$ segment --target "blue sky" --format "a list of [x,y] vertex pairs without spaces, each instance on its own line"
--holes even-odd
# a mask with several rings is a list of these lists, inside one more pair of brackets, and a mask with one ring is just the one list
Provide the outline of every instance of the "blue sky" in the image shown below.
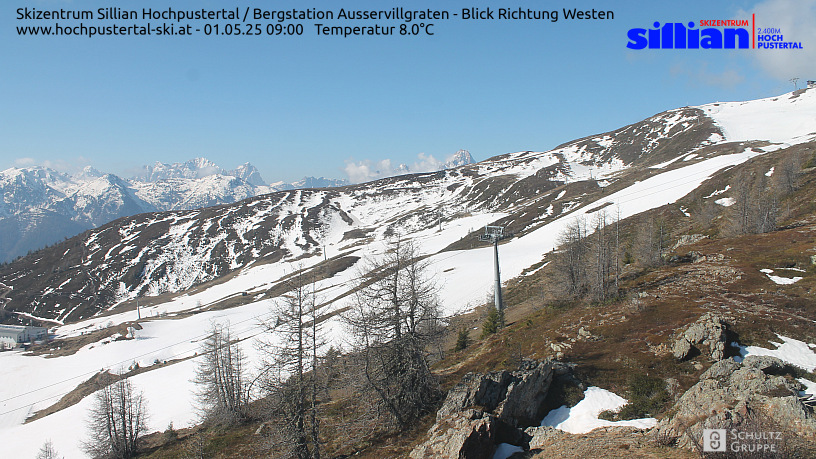
[[[768,97],[794,89],[789,78],[816,79],[816,0],[642,2],[626,1],[516,1],[501,6],[554,10],[565,8],[613,10],[614,21],[557,21],[436,21],[433,37],[318,37],[310,20],[304,21],[304,34],[299,37],[30,37],[16,36],[17,25],[49,25],[15,20],[17,7],[91,9],[112,5],[179,9],[239,7],[340,9],[429,8],[460,12],[463,7],[486,6],[488,2],[437,1],[396,3],[377,1],[157,1],[131,2],[19,0],[0,9],[0,58],[0,168],[38,164],[67,170],[86,165],[128,177],[143,163],[183,161],[203,155],[227,169],[251,161],[267,181],[294,180],[306,175],[360,178],[361,166],[442,160],[464,147],[478,160],[516,150],[545,150],[572,139],[615,129],[672,108],[718,101]],[[754,50],[628,50],[626,32],[633,27],[650,27],[652,23],[750,17],[755,11],[760,25],[782,28],[788,39],[802,41],[806,50],[759,53]]]

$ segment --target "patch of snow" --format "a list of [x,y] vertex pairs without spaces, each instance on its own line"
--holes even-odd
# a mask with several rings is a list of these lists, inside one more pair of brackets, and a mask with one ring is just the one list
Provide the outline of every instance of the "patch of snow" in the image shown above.
[[41,322],[46,323],[50,323],[59,325],[63,325],[63,322],[60,320],[50,319],[42,317],[38,317],[38,316],[27,313],[14,311],[14,314]]
[[720,190],[716,190],[707,196],[704,197],[704,199],[707,199],[712,197],[723,193],[729,190],[730,189],[730,185],[727,185],[724,189]]
[[682,155],[666,162],[657,164],[655,165],[649,166],[650,169],[661,169],[683,158],[684,156]]
[[602,137],[596,138],[591,139],[596,142],[596,143],[604,148],[609,148],[614,142],[614,138],[611,136],[607,135]]
[[769,269],[762,269],[761,272],[763,273],[773,282],[780,285],[785,285],[792,284],[804,278],[801,277],[787,278],[773,275],[773,270]]
[[524,450],[520,447],[506,443],[502,443],[498,445],[498,446],[493,456],[493,459],[506,459],[517,452],[524,452]]
[[68,279],[63,282],[57,287],[55,288],[58,290],[60,289],[70,282],[71,282],[72,278],[69,277]]
[[715,201],[716,204],[726,207],[728,207],[734,204],[735,203],[735,199],[730,197],[725,197],[727,198],[722,198]]
[[776,167],[771,167],[769,171],[764,175],[768,177],[769,177],[773,175],[775,168]]
[[803,397],[807,395],[811,396],[805,400],[816,400],[816,382],[814,382],[804,378],[798,378],[797,380],[801,383],[806,387],[804,391],[801,391],[799,395]]
[[689,161],[697,157],[698,155],[694,153],[693,153],[684,157],[683,161]]
[[714,144],[722,142],[725,140],[723,136],[718,133],[713,133],[707,138],[706,142],[710,144]]
[[778,334],[776,335],[783,341],[782,343],[770,342],[778,347],[775,349],[768,349],[756,346],[743,346],[733,342],[732,345],[740,349],[740,357],[735,357],[735,360],[740,361],[749,355],[761,355],[772,356],[811,372],[816,369],[816,353],[811,349],[814,345]]
[[609,391],[594,386],[586,389],[583,400],[571,408],[564,406],[551,411],[541,422],[541,426],[550,426],[574,434],[584,434],[601,427],[628,426],[644,429],[648,429],[655,426],[658,421],[654,418],[648,418],[620,421],[610,421],[599,419],[597,415],[606,410],[616,411],[626,404],[627,400]]
[[785,285],[792,284],[799,281],[803,279],[800,277],[786,278],[772,275],[768,275],[768,278],[775,283],[781,285]]
[[[782,144],[773,144],[762,147],[758,147],[765,152],[772,152],[777,151],[781,149],[786,148],[791,146],[791,144],[784,143]],[[812,135],[811,138],[805,140],[812,140]],[[801,143],[799,142],[793,142],[796,143]]]
[[559,200],[560,199],[566,194],[566,190],[562,190],[557,196],[555,199],[555,200]]

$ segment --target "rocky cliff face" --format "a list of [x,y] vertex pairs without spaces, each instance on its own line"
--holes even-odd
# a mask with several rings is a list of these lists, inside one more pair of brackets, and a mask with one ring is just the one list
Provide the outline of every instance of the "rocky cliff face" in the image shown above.
[[414,459],[437,458],[491,458],[499,445],[503,443],[522,446],[527,449],[531,437],[523,431],[523,427],[538,424],[544,416],[545,400],[553,378],[571,378],[572,366],[553,361],[525,361],[517,371],[502,371],[485,374],[468,374],[448,394],[443,405],[437,413],[437,420],[428,433],[428,439],[413,450],[409,456]]

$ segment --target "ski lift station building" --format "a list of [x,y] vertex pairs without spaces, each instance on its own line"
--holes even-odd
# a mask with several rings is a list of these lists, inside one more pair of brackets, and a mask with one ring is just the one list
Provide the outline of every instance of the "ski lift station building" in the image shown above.
[[44,339],[47,334],[47,329],[42,327],[11,325],[0,325],[0,349],[12,349],[24,343]]

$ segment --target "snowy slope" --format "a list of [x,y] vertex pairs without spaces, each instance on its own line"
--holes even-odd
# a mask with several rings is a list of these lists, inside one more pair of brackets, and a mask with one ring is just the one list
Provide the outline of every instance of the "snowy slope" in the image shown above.
[[[75,321],[55,329],[60,336],[71,336],[136,319],[136,311],[116,309],[118,304],[131,305],[135,296],[163,294],[141,310],[144,329],[136,332],[136,339],[91,345],[70,356],[51,358],[29,357],[16,353],[0,353],[0,365],[8,375],[31,375],[35,385],[0,385],[0,439],[13,457],[31,457],[47,438],[52,438],[58,450],[69,457],[81,456],[77,441],[83,437],[88,400],[58,413],[25,425],[21,423],[28,415],[47,406],[101,368],[122,371],[135,362],[148,367],[155,361],[191,356],[212,320],[229,320],[255,365],[259,359],[252,340],[273,301],[269,289],[296,269],[320,266],[325,245],[328,257],[349,259],[349,266],[316,284],[321,297],[334,311],[346,307],[348,299],[340,299],[358,275],[354,261],[382,253],[384,239],[397,233],[417,240],[430,261],[442,289],[440,297],[448,315],[481,304],[492,283],[492,248],[469,242],[485,224],[523,220],[514,238],[500,246],[503,279],[510,279],[541,260],[554,247],[561,228],[580,217],[595,219],[601,206],[623,218],[679,200],[717,172],[794,143],[813,138],[808,123],[772,138],[780,145],[733,147],[727,133],[715,135],[706,127],[705,107],[667,112],[621,130],[572,142],[549,152],[518,152],[448,171],[391,178],[340,189],[288,191],[246,200],[239,204],[198,211],[150,214],[117,222],[53,248],[58,258],[77,268],[54,273],[46,255],[0,270],[0,283],[14,288],[8,296],[15,301],[25,296],[27,288],[48,303],[25,313],[58,321]],[[134,377],[133,383],[147,393],[152,430],[163,430],[171,420],[178,428],[195,422],[191,382],[195,359],[151,370]],[[761,100],[729,107],[729,117],[714,120],[729,133],[743,115],[797,118],[815,106],[809,92],[793,112],[786,111],[792,103],[782,95],[772,106]],[[97,288],[111,292],[95,310],[87,309],[85,318],[78,321],[67,293],[86,294],[87,277],[95,279]],[[225,310],[177,318],[179,312],[197,310],[235,298],[247,298],[244,304]],[[327,324],[335,344],[344,345],[346,330],[335,318]],[[610,193],[588,192],[598,189],[598,181],[617,190]],[[718,144],[729,145],[728,154],[717,150]],[[110,308],[112,314],[103,317],[96,314]],[[39,274],[47,280],[39,287]]]
[[720,127],[727,141],[767,140],[771,142],[792,144],[802,142],[816,135],[816,91],[811,89],[798,91],[776,97],[744,102],[733,102],[709,104],[698,107]]

